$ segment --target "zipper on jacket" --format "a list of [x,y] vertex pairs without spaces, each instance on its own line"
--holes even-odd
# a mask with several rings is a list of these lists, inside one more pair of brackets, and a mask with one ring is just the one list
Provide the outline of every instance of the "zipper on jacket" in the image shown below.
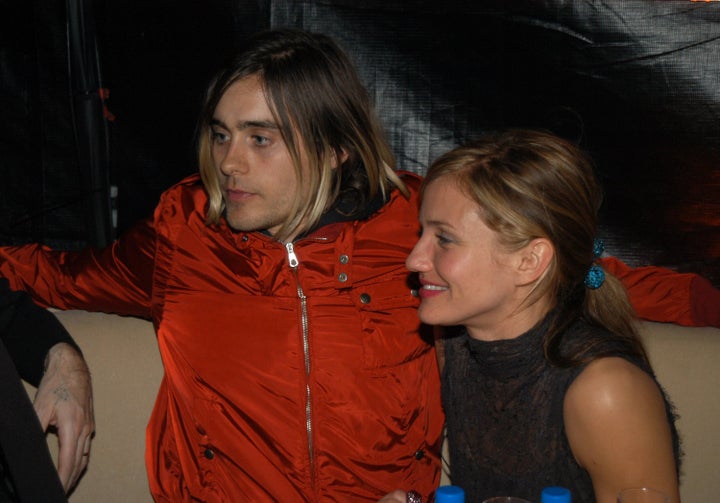
[[307,306],[307,299],[301,286],[297,272],[299,264],[299,260],[294,251],[293,243],[286,243],[285,246],[288,257],[288,263],[296,278],[297,294],[300,301],[301,315],[301,324],[303,348],[306,377],[306,390],[305,403],[306,425],[307,442],[311,473],[311,482],[314,490],[315,484],[315,476],[314,455],[312,435],[313,429],[311,399],[311,391],[309,382],[309,378],[311,369],[309,341],[309,328]]

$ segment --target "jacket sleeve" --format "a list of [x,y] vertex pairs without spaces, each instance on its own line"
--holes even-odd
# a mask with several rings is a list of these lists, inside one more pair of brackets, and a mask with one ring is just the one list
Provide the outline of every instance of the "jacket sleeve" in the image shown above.
[[57,251],[39,244],[0,247],[0,277],[8,278],[11,289],[28,291],[37,303],[45,307],[50,306],[62,309],[79,309],[105,312],[149,318],[150,301],[155,248],[155,233],[151,219],[136,225],[104,250],[90,248],[78,251]]
[[708,280],[696,274],[688,273],[679,273],[670,269],[652,266],[632,268],[614,257],[605,257],[600,260],[603,268],[620,279],[629,294],[630,301],[639,318],[650,321],[673,323],[688,326],[711,326],[720,327],[720,290],[714,288]]
[[9,287],[7,280],[0,278],[0,338],[21,377],[36,387],[43,375],[45,358],[50,348],[59,343],[67,343],[80,350],[66,330],[53,314],[33,303],[30,297],[24,292],[12,291]]

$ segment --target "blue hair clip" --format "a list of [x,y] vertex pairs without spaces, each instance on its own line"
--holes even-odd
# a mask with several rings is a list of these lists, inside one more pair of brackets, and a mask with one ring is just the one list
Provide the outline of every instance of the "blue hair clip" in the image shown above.
[[[584,283],[586,287],[593,290],[599,288],[603,283],[605,279],[605,272],[599,265],[593,264],[589,269],[584,280]],[[595,238],[593,245],[593,254],[595,259],[600,258],[604,250],[604,243],[602,239]]]
[[593,246],[593,254],[595,258],[597,258],[601,257],[601,256],[604,251],[604,241],[601,239],[596,238],[594,241]]
[[584,280],[584,283],[586,287],[593,290],[599,288],[603,283],[605,279],[605,272],[599,265],[593,264],[588,271]]

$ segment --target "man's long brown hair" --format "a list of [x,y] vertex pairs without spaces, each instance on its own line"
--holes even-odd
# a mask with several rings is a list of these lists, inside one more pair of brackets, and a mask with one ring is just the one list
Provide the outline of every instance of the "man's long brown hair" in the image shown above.
[[[329,36],[295,30],[274,30],[257,34],[249,39],[246,46],[214,79],[208,89],[199,125],[199,155],[200,173],[209,197],[209,206],[206,220],[209,225],[218,223],[224,210],[220,181],[212,157],[212,143],[211,121],[218,102],[229,86],[243,78],[257,76],[262,84],[268,105],[278,125],[294,164],[300,188],[296,195],[292,212],[275,237],[282,241],[311,229],[343,193],[343,208],[351,216],[379,193],[384,195],[394,186],[406,193],[406,189],[393,169],[395,161],[379,122],[374,113],[366,90],[347,56]],[[309,169],[302,170],[300,150],[304,151]],[[348,200],[352,202],[348,211]]]

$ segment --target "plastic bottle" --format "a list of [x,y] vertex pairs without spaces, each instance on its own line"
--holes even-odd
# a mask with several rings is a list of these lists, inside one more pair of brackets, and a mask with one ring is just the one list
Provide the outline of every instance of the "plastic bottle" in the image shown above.
[[570,491],[566,488],[557,486],[553,486],[544,488],[541,494],[541,503],[571,503],[571,495]]
[[446,486],[441,486],[436,490],[435,497],[435,503],[465,503],[465,494],[463,489],[457,486],[451,485],[444,485]]

